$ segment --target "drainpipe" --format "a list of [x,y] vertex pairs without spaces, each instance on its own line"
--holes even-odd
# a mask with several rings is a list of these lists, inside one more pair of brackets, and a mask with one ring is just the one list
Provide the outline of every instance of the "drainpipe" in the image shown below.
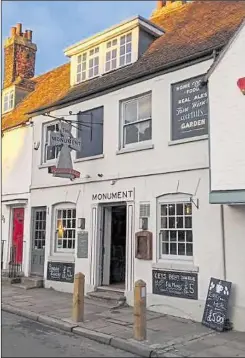
[[223,270],[223,277],[226,282],[227,275],[226,260],[226,255],[225,238],[225,232],[224,215],[224,205],[221,205],[220,208],[221,226],[222,245],[222,252]]

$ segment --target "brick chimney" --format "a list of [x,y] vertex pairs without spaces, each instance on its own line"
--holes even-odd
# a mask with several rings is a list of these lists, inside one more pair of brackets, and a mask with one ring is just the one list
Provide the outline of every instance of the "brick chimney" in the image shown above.
[[34,77],[35,71],[35,58],[37,49],[36,45],[32,41],[32,30],[26,30],[23,34],[22,29],[22,24],[18,23],[15,27],[12,27],[10,33],[10,37],[5,40],[4,47],[4,89],[10,86],[18,79],[27,80]]
[[156,2],[156,8],[153,12],[151,16],[151,18],[159,16],[166,13],[170,12],[174,10],[180,6],[184,5],[187,1],[178,1],[172,0],[174,1],[168,1],[160,0]]

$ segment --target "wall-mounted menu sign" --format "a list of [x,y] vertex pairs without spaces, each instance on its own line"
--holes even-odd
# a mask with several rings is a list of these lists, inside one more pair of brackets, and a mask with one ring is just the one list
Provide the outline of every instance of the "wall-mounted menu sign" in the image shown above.
[[169,271],[153,270],[153,293],[156,294],[175,297],[198,300],[198,277],[196,273],[185,272]]
[[176,140],[198,136],[208,134],[208,92],[207,85],[202,85],[203,76],[199,76],[178,83],[172,84],[172,140]]
[[74,263],[58,262],[48,262],[47,269],[47,280],[54,281],[58,281],[62,282],[73,283],[74,281]]
[[218,331],[223,331],[226,326],[226,322],[228,307],[228,303],[231,292],[232,283],[227,281],[220,280],[215,278],[211,278],[209,286],[203,315],[202,324],[208,327]]
[[86,231],[82,231],[77,233],[77,258],[88,258],[88,232]]

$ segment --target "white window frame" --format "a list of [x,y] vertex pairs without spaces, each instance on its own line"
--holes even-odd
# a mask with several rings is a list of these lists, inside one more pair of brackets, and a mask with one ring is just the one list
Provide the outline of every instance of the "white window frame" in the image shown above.
[[42,157],[42,164],[49,163],[51,164],[52,163],[56,162],[58,157],[59,152],[58,145],[57,147],[55,155],[55,158],[51,159],[47,159],[47,155],[46,151],[49,144],[50,138],[48,137],[47,139],[47,131],[48,127],[55,125],[55,126],[59,125],[59,121],[52,121],[43,124],[43,134]]
[[[133,50],[132,52],[133,46],[133,35],[132,31],[131,31],[124,34],[111,39],[111,40],[105,42],[105,51],[104,49],[105,55],[104,66],[104,70],[106,73],[114,70],[118,68],[123,67],[132,63],[133,57]],[[108,63],[112,64],[112,60],[116,60],[116,66],[112,68],[110,65],[110,69],[106,69],[106,64]],[[106,59],[107,53],[111,53],[111,58],[108,62]],[[120,58],[122,57],[126,58],[125,59],[125,63],[121,65],[120,62]],[[125,47],[125,52],[122,56],[121,54],[121,47]],[[127,44],[131,43],[131,47],[130,51],[127,51]],[[125,42],[122,46],[121,41],[121,40],[124,36],[125,38]],[[112,51],[116,51],[116,56],[112,58]],[[127,36],[128,36],[131,35],[131,39],[127,43]],[[130,53],[130,61],[126,61],[127,57]],[[109,48],[108,46],[111,42],[111,46]],[[116,44],[113,45],[113,41],[114,43],[116,40]]]
[[[76,229],[77,225],[77,214],[76,205],[73,203],[62,203],[64,204],[59,204],[54,207],[53,210],[53,217],[52,228],[53,234],[52,232],[53,242],[53,253],[56,254],[74,254],[76,249],[76,237],[77,233]],[[59,239],[58,236],[57,223],[58,225],[58,215],[59,211],[63,211],[64,210],[66,211],[66,215],[68,214],[68,210],[71,210],[71,214],[75,209],[75,217],[72,217],[69,219],[74,221],[75,226],[66,230],[68,233],[68,230],[72,230],[74,234],[72,235],[75,236],[69,239],[72,239],[74,244],[71,248],[64,248],[58,247],[58,242],[60,239],[63,243],[64,239],[68,241],[69,238],[64,238],[64,237]],[[68,223],[69,217],[67,221]]]
[[[168,195],[165,197],[159,198],[157,204],[157,224],[158,246],[158,260],[162,261],[183,262],[191,262],[192,264],[194,257],[194,244],[193,221],[193,212],[194,206],[190,199],[192,198],[188,194],[183,196],[182,196],[178,193],[173,195]],[[163,254],[162,251],[162,241],[163,241],[161,237],[161,207],[162,205],[166,205],[169,204],[191,204],[192,210],[192,214],[190,215],[192,219],[192,225],[191,230],[187,230],[192,232],[192,255],[189,256],[185,255]],[[186,229],[184,228],[173,228],[173,230],[185,231]],[[183,243],[186,243],[186,239],[185,242]]]
[[[123,100],[120,103],[121,110],[120,111],[120,144],[119,149],[128,148],[128,149],[138,147],[150,145],[152,143],[152,93],[148,92],[129,99]],[[137,119],[136,121],[125,124],[124,122],[125,118],[125,105],[126,105],[131,102],[138,101],[145,97],[150,97],[151,109],[151,113],[150,117],[143,118],[141,119]],[[146,121],[151,121],[151,138],[147,140],[141,141],[136,142],[127,144],[125,143],[124,128],[131,125],[141,123],[148,122]],[[138,105],[137,103],[137,107],[138,109]]]
[[2,105],[2,109],[3,113],[6,113],[10,111],[14,108],[14,97],[15,93],[14,89],[12,89],[8,91],[4,93],[3,92]]
[[[99,46],[97,46],[79,54],[76,57],[76,68],[75,81],[77,84],[87,80],[89,80],[100,75],[100,63],[102,59],[101,56],[101,46],[97,45]],[[97,57],[98,59],[98,64],[96,65],[94,64],[96,60]],[[93,72],[92,76],[90,76],[90,72],[91,68]],[[97,66],[98,72],[95,73],[95,69]],[[92,61],[93,65],[92,67],[90,65],[90,61]]]

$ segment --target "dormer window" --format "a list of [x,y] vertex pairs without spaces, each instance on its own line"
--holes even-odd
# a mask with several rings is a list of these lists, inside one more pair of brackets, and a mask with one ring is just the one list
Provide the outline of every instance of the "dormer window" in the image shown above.
[[131,63],[132,61],[132,33],[127,34],[109,41],[106,44],[106,53],[105,72],[107,72],[113,70],[117,68]]
[[65,55],[71,58],[70,84],[73,85],[83,82],[104,74],[134,63],[144,54],[155,39],[164,34],[164,31],[156,25],[145,19],[139,16],[125,21],[102,32],[71,46],[65,50]]
[[87,52],[84,53],[77,56],[77,74],[76,79],[77,83],[90,79],[98,75],[99,73],[99,47],[95,47],[97,48],[92,49]]
[[3,113],[7,112],[13,109],[14,105],[14,91],[13,89],[9,91],[5,93],[4,92],[3,99]]

